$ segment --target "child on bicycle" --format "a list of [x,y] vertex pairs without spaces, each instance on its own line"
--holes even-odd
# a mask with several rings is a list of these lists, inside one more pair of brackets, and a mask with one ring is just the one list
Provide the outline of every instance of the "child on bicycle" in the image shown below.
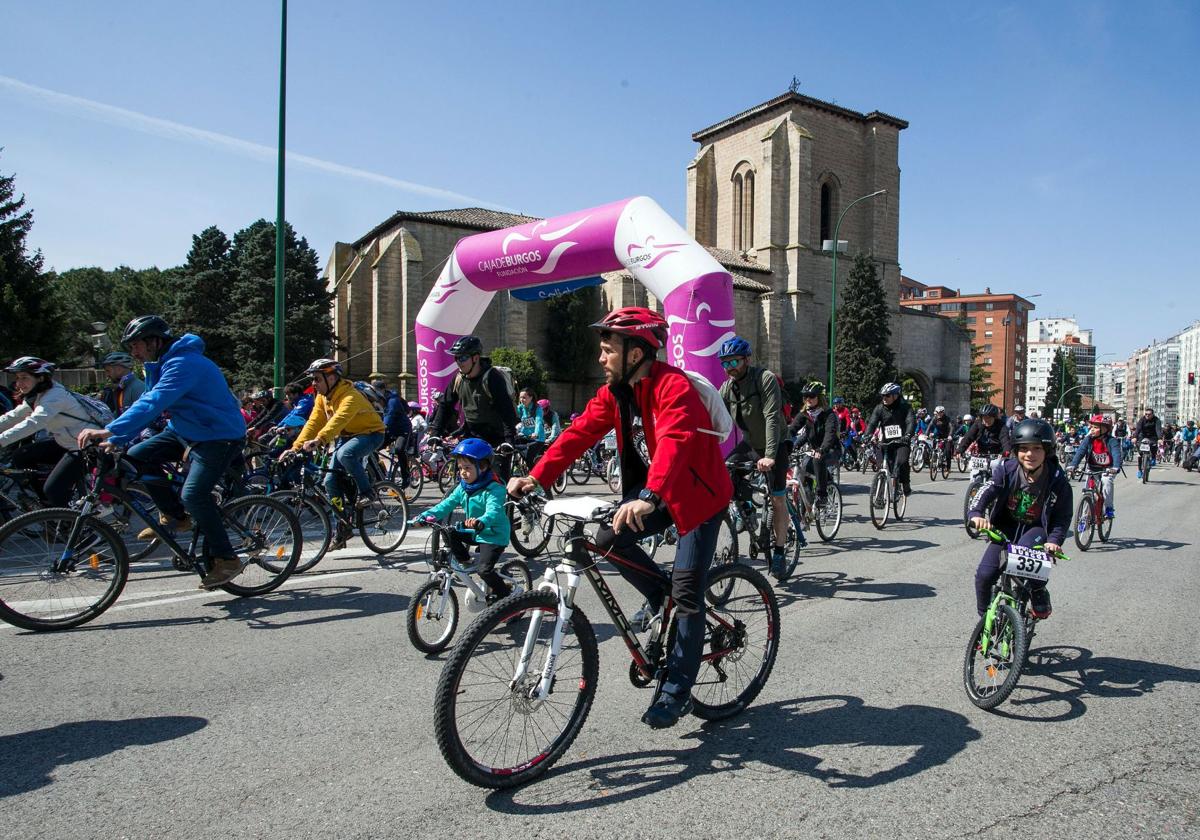
[[1112,421],[1104,414],[1094,414],[1089,419],[1089,433],[1083,444],[1077,448],[1071,464],[1071,471],[1075,470],[1086,456],[1088,470],[1103,472],[1101,486],[1105,499],[1105,517],[1111,519],[1115,517],[1114,492],[1114,478],[1119,469],[1122,457],[1119,440],[1112,435]]
[[[969,514],[972,524],[979,529],[993,528],[1004,533],[1009,542],[1028,547],[1043,545],[1048,554],[1059,550],[1070,529],[1072,510],[1072,488],[1057,459],[1055,433],[1046,421],[1029,418],[1017,425],[1011,436],[1017,457],[999,461],[993,470],[991,480],[977,496]],[[992,587],[999,576],[1003,544],[989,543],[976,571],[975,582],[978,614],[982,616],[988,609]],[[1032,614],[1039,619],[1049,618],[1052,608],[1049,594],[1043,583],[1032,588],[1030,603]]]
[[511,529],[504,507],[506,496],[505,488],[492,469],[493,449],[485,440],[469,438],[459,442],[452,452],[460,480],[458,485],[439,503],[413,519],[410,524],[417,525],[429,518],[443,521],[460,506],[465,514],[464,528],[475,532],[474,536],[456,531],[449,535],[450,549],[458,561],[465,565],[470,563],[469,550],[476,545],[479,550],[479,575],[489,589],[489,604],[511,594],[511,588],[495,570],[510,539]]

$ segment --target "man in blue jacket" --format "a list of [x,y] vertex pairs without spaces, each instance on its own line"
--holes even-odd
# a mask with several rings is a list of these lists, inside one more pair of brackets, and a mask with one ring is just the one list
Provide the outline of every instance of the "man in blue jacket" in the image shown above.
[[148,315],[133,319],[124,330],[121,343],[145,366],[147,386],[145,393],[104,429],[81,431],[77,442],[82,447],[95,440],[107,440],[114,446],[124,446],[168,409],[171,417],[164,431],[128,449],[128,458],[149,470],[187,457],[191,465],[179,499],[168,487],[150,485],[146,488],[159,508],[165,525],[173,522],[178,530],[196,526],[206,538],[210,566],[200,585],[208,590],[233,580],[243,569],[231,545],[211,490],[243,447],[246,430],[240,407],[219,368],[204,356],[204,341],[193,333],[175,337],[162,317]]

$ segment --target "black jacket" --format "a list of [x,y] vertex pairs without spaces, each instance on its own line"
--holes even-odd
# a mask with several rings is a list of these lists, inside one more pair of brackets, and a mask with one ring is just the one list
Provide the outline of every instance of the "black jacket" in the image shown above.
[[[1046,532],[1048,541],[1061,545],[1070,533],[1072,514],[1072,490],[1068,478],[1055,459],[1048,459],[1045,468],[1052,471],[1042,503],[1041,525]],[[1018,486],[1020,466],[1016,459],[1006,459],[998,462],[993,471],[991,480],[977,496],[969,513],[971,517],[981,516],[994,501],[996,513],[992,518],[994,522],[1007,509],[1008,499]]]
[[981,455],[996,455],[1011,451],[1011,440],[1007,427],[998,417],[989,429],[983,423],[982,418],[976,418],[969,429],[960,442],[958,452],[962,455],[972,443],[977,443],[977,449]]
[[807,443],[822,454],[835,451],[839,448],[838,419],[830,408],[826,407],[821,409],[817,416],[816,420],[812,420],[806,411],[802,409],[791,423],[789,429],[795,434],[799,434],[798,443]]
[[1136,437],[1140,439],[1144,437],[1156,440],[1162,437],[1162,428],[1160,419],[1156,416],[1152,418],[1148,419],[1143,416],[1138,422],[1136,428]]
[[[898,398],[890,408],[882,403],[878,404],[872,412],[867,427],[866,433],[869,438],[876,429],[890,425],[897,425],[901,427],[905,443],[915,432],[915,414],[910,405],[902,398]],[[884,440],[885,445],[889,442]]]

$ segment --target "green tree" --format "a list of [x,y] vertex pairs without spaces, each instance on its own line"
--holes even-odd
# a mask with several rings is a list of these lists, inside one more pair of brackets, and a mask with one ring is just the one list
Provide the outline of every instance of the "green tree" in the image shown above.
[[[269,385],[273,379],[274,324],[275,224],[261,219],[235,234],[229,253],[232,275],[229,297],[232,309],[222,330],[224,337],[234,348],[234,358],[228,362],[226,369],[238,387]],[[286,224],[285,232],[285,379],[292,379],[315,358],[328,355],[333,337],[330,309],[331,298],[319,274],[317,255],[304,238],[297,238],[292,225]]]
[[507,347],[495,347],[488,356],[494,365],[511,369],[515,388],[519,391],[524,388],[531,388],[539,395],[546,394],[546,374],[534,352]]
[[597,372],[598,339],[589,326],[595,319],[599,290],[595,287],[586,287],[571,293],[557,296],[546,301],[548,368],[552,378],[560,381],[574,383],[585,383],[594,378]]
[[836,390],[850,403],[869,410],[879,401],[878,390],[887,381],[895,377],[895,356],[890,344],[890,310],[873,261],[868,255],[860,253],[855,257],[837,313],[836,374]]
[[15,175],[0,175],[0,325],[0,359],[7,361],[21,355],[33,355],[58,361],[63,349],[61,338],[63,334],[58,327],[58,309],[56,297],[47,291],[43,274],[43,256],[39,250],[31,254],[27,252],[26,238],[32,227],[33,212],[25,209],[25,196],[16,197]]
[[[969,404],[976,409],[989,402],[996,389],[992,387],[988,370],[978,361],[984,351],[972,341],[969,346],[970,354],[969,384],[970,390]],[[969,329],[965,310],[960,309],[955,321],[968,335],[972,335]]]
[[95,267],[72,269],[50,277],[47,285],[53,290],[61,312],[59,332],[66,344],[61,362],[65,367],[91,364],[96,351],[92,338],[94,322],[105,322],[107,339],[102,349],[106,350],[117,346],[123,328],[134,317],[145,314],[160,314],[168,311],[173,293],[172,285],[173,270],[161,271],[157,268],[139,269],[122,266],[110,271]]
[[1060,347],[1056,352],[1047,379],[1047,390],[1041,416],[1058,420],[1052,414],[1059,405],[1060,396],[1066,395],[1062,402],[1063,407],[1069,409],[1072,416],[1077,415],[1081,408],[1083,392],[1079,385],[1074,358]]
[[207,355],[228,373],[236,369],[238,361],[237,347],[227,331],[235,306],[233,299],[234,274],[230,254],[231,245],[226,235],[217,226],[211,226],[194,236],[185,263],[178,271],[175,293],[168,319],[178,333],[191,332],[201,336],[205,342]]

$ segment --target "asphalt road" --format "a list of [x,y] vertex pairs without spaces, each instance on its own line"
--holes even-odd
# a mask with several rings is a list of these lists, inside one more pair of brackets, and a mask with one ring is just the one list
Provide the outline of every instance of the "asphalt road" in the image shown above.
[[[848,517],[835,544],[807,549],[795,577],[780,589],[783,637],[775,672],[754,706],[731,722],[703,725],[693,717],[669,731],[652,732],[638,721],[651,693],[628,684],[627,655],[590,590],[581,600],[601,640],[601,680],[595,705],[580,738],[547,777],[518,791],[491,793],[462,783],[443,762],[432,738],[432,696],[444,658],[425,659],[409,646],[402,618],[409,596],[424,579],[420,537],[388,568],[353,545],[269,596],[249,601],[195,590],[195,580],[154,563],[139,565],[119,604],[89,626],[58,634],[31,634],[0,625],[0,799],[6,835],[24,837],[386,837],[418,835],[476,837],[999,837],[1200,836],[1200,762],[1195,753],[1200,671],[1192,625],[1197,616],[1200,477],[1163,467],[1147,487],[1119,478],[1114,540],[1059,566],[1051,583],[1055,611],[1034,640],[1030,667],[1011,699],[995,713],[977,710],[964,695],[960,666],[974,618],[972,576],[983,546],[968,540],[959,522],[965,479],[917,483],[906,520],[877,533],[866,518],[861,476],[844,475]],[[637,608],[630,589],[616,587],[621,602]]]

